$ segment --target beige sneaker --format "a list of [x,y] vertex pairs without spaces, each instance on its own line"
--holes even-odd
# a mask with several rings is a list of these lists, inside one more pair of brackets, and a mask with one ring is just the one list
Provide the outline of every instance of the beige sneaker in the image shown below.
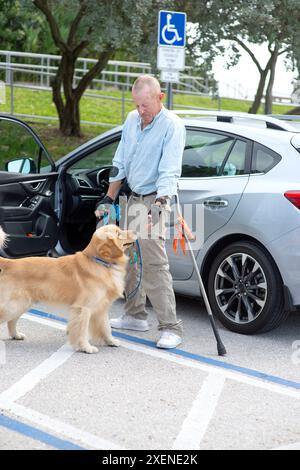
[[138,331],[144,332],[149,330],[151,328],[150,327],[147,320],[144,320],[136,319],[133,317],[125,314],[115,319],[111,319],[110,322],[111,327],[117,329],[124,329]]
[[164,332],[163,330],[161,337],[157,343],[156,345],[158,348],[169,349],[175,348],[182,343],[182,339],[176,334],[170,331],[166,330]]

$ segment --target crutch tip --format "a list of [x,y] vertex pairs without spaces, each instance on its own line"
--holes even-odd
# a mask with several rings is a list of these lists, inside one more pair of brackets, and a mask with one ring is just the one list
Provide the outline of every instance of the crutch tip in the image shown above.
[[219,345],[219,343],[217,347],[218,351],[218,355],[221,356],[225,356],[227,353],[226,349],[224,345]]

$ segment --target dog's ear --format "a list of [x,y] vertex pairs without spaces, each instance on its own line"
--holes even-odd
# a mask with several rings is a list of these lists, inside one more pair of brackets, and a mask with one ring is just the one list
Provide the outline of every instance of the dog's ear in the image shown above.
[[118,246],[116,241],[115,238],[109,237],[104,241],[99,246],[98,244],[98,248],[99,256],[100,256],[106,259],[113,259],[118,258],[123,255],[123,253],[122,249]]

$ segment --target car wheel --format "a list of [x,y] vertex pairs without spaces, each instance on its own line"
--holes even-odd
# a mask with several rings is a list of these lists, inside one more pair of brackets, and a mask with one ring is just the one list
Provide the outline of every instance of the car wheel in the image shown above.
[[210,270],[208,282],[208,293],[213,311],[224,326],[233,331],[243,334],[251,334],[268,331],[276,327],[287,317],[288,313],[284,309],[284,303],[283,286],[280,274],[274,262],[268,253],[262,248],[254,243],[248,242],[238,242],[230,245],[221,251],[214,261]]

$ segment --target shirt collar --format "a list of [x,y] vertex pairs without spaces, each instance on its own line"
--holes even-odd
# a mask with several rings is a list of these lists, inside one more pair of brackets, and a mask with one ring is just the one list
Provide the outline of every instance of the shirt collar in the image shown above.
[[[158,113],[157,113],[149,125],[148,125],[142,130],[149,130],[153,127],[156,122],[164,112],[165,109],[163,105],[161,109]],[[139,114],[138,115],[138,126],[140,130],[141,128],[142,120]]]

